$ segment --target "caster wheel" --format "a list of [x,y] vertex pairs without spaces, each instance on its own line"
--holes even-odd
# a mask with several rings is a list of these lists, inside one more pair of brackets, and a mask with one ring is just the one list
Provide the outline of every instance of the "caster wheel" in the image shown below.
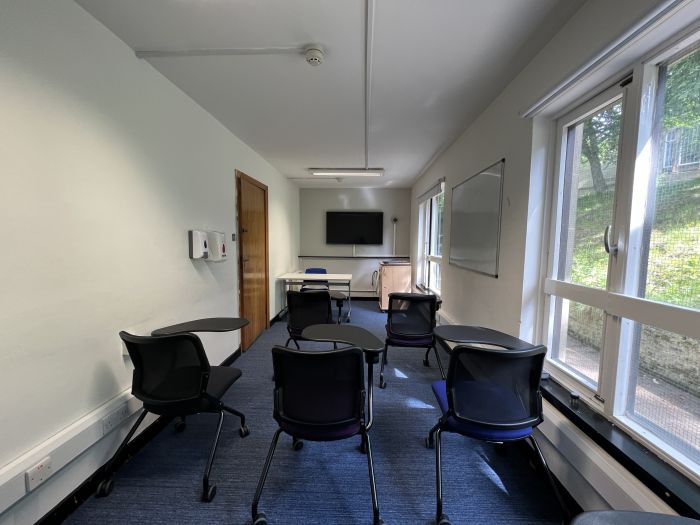
[[442,514],[437,522],[437,525],[451,525],[451,523],[449,520],[448,516],[444,514]]
[[426,437],[425,440],[425,447],[429,449],[433,449],[434,448],[434,444],[432,440],[428,437]]
[[386,381],[382,378],[380,378],[379,386],[381,389],[385,389],[387,385]]
[[216,485],[211,485],[203,492],[202,497],[202,501],[207,502],[211,502],[214,498],[216,494]]
[[256,515],[252,525],[267,525],[267,521],[266,516],[263,512],[260,512],[256,514]]
[[248,427],[247,426],[243,426],[239,428],[239,434],[241,438],[244,438],[250,434],[250,431]]
[[293,441],[292,448],[295,451],[299,451],[303,448],[304,444],[304,442],[295,438]]
[[96,497],[106,497],[112,492],[113,488],[113,481],[112,477],[108,477],[99,483],[96,491]]
[[187,426],[186,422],[182,419],[180,419],[175,422],[174,427],[175,431],[179,433],[183,432],[186,428]]
[[429,359],[428,358],[424,358],[423,363],[424,366],[426,367],[430,367]]

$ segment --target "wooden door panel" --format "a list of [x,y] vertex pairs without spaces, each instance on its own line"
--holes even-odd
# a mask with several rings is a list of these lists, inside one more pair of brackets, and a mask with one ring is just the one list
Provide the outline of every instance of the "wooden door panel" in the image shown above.
[[239,234],[239,272],[241,316],[249,320],[250,324],[242,330],[242,349],[246,350],[269,324],[268,290],[267,210],[267,187],[242,173],[237,171]]

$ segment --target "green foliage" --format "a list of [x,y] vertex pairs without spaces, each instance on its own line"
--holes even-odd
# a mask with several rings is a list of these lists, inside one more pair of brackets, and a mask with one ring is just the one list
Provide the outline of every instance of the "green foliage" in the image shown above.
[[666,130],[678,127],[692,127],[700,124],[700,49],[668,65],[666,73],[666,88],[664,100],[664,107],[663,126]]

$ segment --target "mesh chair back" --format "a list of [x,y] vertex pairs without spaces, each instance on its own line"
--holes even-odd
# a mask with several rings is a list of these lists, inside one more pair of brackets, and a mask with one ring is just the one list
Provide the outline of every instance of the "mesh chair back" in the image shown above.
[[400,293],[390,293],[389,302],[387,325],[389,335],[404,337],[420,337],[431,336],[436,323],[437,296],[428,294]]
[[133,395],[148,405],[164,407],[199,398],[201,393],[206,391],[210,370],[210,366],[201,342],[196,335],[191,333],[163,336],[135,336],[123,331],[118,333],[125,344],[134,366],[132,388]]
[[288,321],[288,328],[291,334],[295,334],[300,335],[303,329],[310,325],[317,324],[328,323],[332,322],[330,294],[327,290],[304,291],[306,292],[287,291]]
[[275,385],[275,394],[274,417],[279,423],[286,422],[298,425],[325,426],[344,425],[360,422],[364,416],[364,368],[362,351],[355,347],[323,352],[307,352],[276,346],[272,350]]
[[449,407],[456,418],[500,429],[515,429],[538,425],[542,420],[541,398],[539,388],[546,348],[540,345],[520,350],[488,349],[469,346],[458,346],[452,350],[446,386]]

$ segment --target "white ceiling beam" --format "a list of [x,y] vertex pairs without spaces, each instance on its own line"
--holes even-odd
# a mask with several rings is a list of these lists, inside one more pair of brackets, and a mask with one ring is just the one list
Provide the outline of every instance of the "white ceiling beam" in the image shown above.
[[225,56],[256,55],[302,54],[305,52],[306,46],[296,46],[294,47],[269,47],[247,48],[199,49],[177,50],[136,50],[135,55],[139,58],[156,58],[179,57]]

